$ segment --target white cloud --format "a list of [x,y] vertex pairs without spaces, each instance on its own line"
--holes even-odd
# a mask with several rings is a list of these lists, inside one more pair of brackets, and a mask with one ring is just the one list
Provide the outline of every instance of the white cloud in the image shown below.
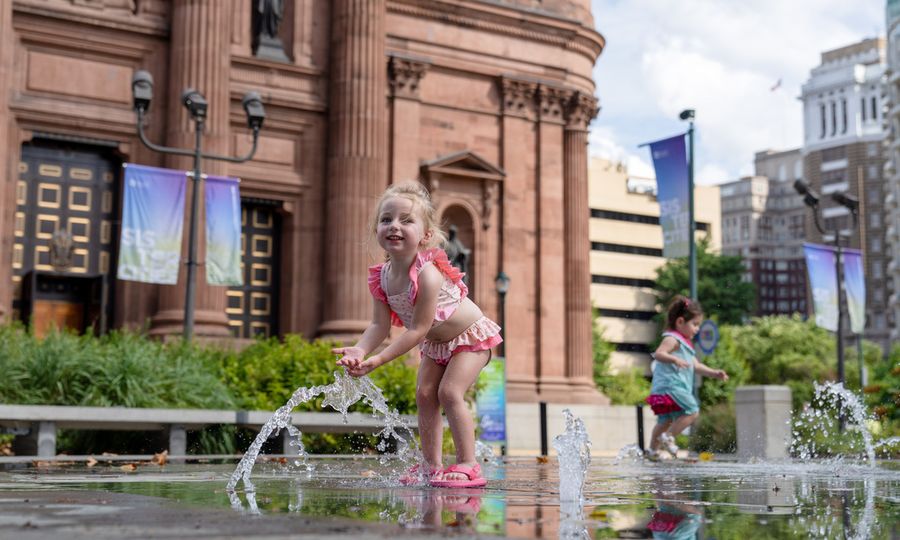
[[[799,100],[800,86],[819,62],[821,52],[883,33],[884,18],[882,2],[855,3],[842,0],[757,0],[752,3],[717,0],[592,0],[596,26],[608,41],[595,69],[595,78],[603,109],[592,131],[592,140],[641,159],[637,144],[670,136],[687,128],[676,116],[684,108],[696,108],[698,182],[720,182],[751,173],[754,152],[767,148],[790,148],[802,145],[802,112]],[[783,81],[777,92],[769,90],[779,80]]]

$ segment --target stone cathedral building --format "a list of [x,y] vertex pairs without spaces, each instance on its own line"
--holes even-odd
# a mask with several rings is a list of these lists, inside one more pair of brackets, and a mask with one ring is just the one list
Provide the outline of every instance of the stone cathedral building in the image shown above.
[[596,402],[602,400],[592,383],[586,127],[599,110],[591,71],[606,42],[595,30],[589,0],[0,0],[0,210],[0,316],[100,331],[121,327],[146,327],[157,336],[180,334],[184,318],[185,270],[174,287],[115,279],[121,216],[123,162],[190,170],[192,158],[160,154],[145,147],[137,137],[131,83],[135,70],[149,70],[156,84],[145,127],[150,141],[172,147],[194,148],[193,124],[179,96],[188,87],[201,91],[210,104],[202,148],[218,155],[243,155],[252,144],[240,99],[250,89],[261,92],[267,115],[255,159],[239,164],[205,160],[202,172],[241,178],[244,286],[228,288],[204,283],[202,214],[195,316],[195,335],[214,338],[293,334],[346,338],[362,333],[372,312],[365,270],[380,257],[366,233],[376,197],[390,182],[417,179],[430,188],[444,223],[456,225],[461,242],[470,247],[469,276],[473,298],[490,316],[499,317],[502,306],[493,281],[501,270],[512,279],[504,306],[509,401]]

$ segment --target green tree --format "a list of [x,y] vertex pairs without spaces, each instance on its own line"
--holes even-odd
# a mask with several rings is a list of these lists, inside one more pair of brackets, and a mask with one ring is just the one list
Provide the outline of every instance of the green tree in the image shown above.
[[592,328],[594,381],[600,391],[609,398],[613,404],[630,405],[641,403],[649,394],[650,384],[644,376],[643,368],[634,368],[618,373],[612,373],[609,364],[611,353],[615,350],[615,346],[603,337],[603,327],[596,322],[599,315],[598,310],[594,309],[594,323]]
[[[710,251],[708,239],[703,239],[697,245],[698,299],[706,311],[706,315],[724,324],[740,324],[753,310],[755,294],[754,284],[743,281],[745,270],[740,257],[719,255]],[[677,294],[688,295],[690,291],[688,258],[672,259],[658,269],[654,288],[660,312],[664,313],[672,298]]]
[[742,358],[750,372],[748,383],[786,385],[791,388],[794,408],[810,401],[814,392],[813,383],[836,379],[835,342],[833,335],[808,320],[804,321],[798,315],[790,316],[771,316],[754,318],[749,325],[737,326],[731,329],[734,342],[734,352],[738,358]]

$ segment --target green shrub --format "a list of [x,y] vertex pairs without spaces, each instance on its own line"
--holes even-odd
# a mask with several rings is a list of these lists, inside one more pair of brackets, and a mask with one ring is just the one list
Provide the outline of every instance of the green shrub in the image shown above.
[[608,397],[613,405],[632,405],[643,404],[650,392],[650,381],[646,379],[642,368],[633,368],[624,372],[608,375],[595,379],[599,389]]
[[696,452],[706,451],[716,453],[732,453],[736,451],[736,425],[734,407],[732,403],[724,402],[702,408],[698,417],[691,429],[690,442],[690,448]]
[[100,338],[64,332],[52,332],[42,339],[35,339],[21,325],[0,325],[0,371],[5,374],[0,380],[0,403],[59,405],[144,407],[149,408],[233,408],[234,402],[229,391],[218,377],[214,366],[209,361],[209,352],[197,347],[183,344],[164,344],[133,333],[114,331]]

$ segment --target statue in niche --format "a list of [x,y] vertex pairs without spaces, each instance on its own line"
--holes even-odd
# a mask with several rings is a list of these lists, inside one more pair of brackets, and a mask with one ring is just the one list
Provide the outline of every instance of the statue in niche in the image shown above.
[[64,270],[72,265],[73,251],[73,239],[70,233],[64,228],[57,228],[53,234],[50,245],[50,262],[53,267],[58,270]]
[[291,62],[284,51],[282,43],[278,36],[279,28],[284,16],[284,0],[254,0],[254,6],[252,19],[253,33],[253,47],[255,56],[269,60],[284,62]]
[[[458,228],[454,225],[450,225],[448,229],[448,238],[443,247],[451,264],[465,274],[468,272],[468,264],[471,252],[471,249],[465,247],[458,237]],[[468,284],[468,276],[465,276],[464,281]]]

